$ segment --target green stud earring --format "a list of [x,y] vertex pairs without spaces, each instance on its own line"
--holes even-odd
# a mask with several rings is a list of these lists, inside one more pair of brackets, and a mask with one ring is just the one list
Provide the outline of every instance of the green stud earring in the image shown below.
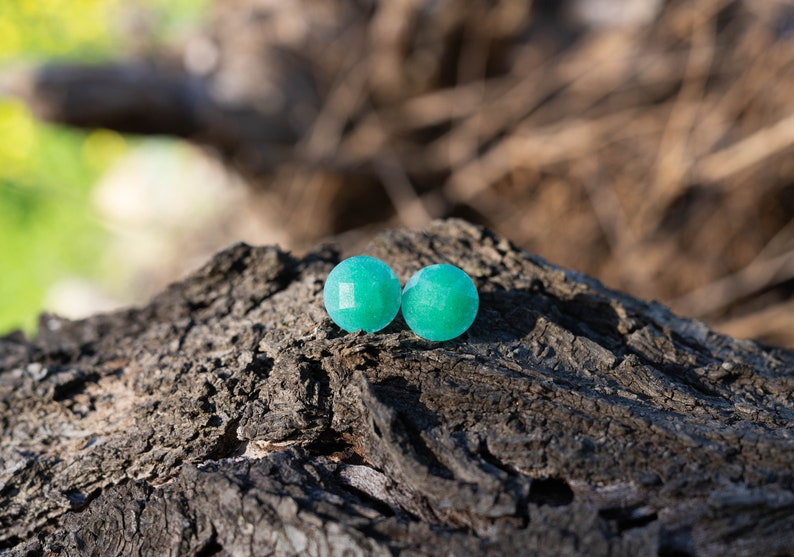
[[394,319],[400,309],[401,293],[399,279],[391,268],[381,260],[367,256],[355,256],[340,262],[331,272],[325,281],[323,296],[326,309],[333,322],[348,333],[360,330],[370,333],[383,329]]
[[479,306],[479,299],[476,287],[470,277],[460,268],[445,264],[438,264],[423,268],[411,277],[403,290],[402,297],[402,313],[407,324],[420,337],[433,341],[444,341],[452,339],[464,333],[472,324],[477,314]]

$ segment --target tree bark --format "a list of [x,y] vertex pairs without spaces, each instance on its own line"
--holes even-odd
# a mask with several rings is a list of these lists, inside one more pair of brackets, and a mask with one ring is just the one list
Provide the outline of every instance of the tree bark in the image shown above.
[[0,553],[7,555],[627,555],[791,555],[794,539],[793,436],[794,352],[721,336],[662,307],[608,289],[591,278],[555,266],[474,225],[455,220],[435,222],[424,231],[399,230],[383,234],[366,251],[389,262],[403,281],[424,265],[443,262],[460,266],[474,278],[481,295],[481,311],[471,330],[456,340],[436,344],[416,338],[399,318],[380,334],[345,334],[330,321],[322,306],[322,283],[339,256],[326,246],[299,258],[273,247],[233,246],[143,307],[72,322],[44,315],[38,337],[30,341],[13,334],[0,340]]

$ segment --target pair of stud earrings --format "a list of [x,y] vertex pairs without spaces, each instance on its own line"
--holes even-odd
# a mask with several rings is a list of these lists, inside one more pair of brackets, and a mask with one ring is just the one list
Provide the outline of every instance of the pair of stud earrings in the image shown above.
[[461,335],[471,326],[478,312],[479,299],[476,287],[470,277],[460,268],[445,264],[438,264],[425,267],[414,274],[402,290],[396,274],[385,262],[370,256],[356,256],[344,260],[333,269],[326,280],[323,293],[326,310],[333,321],[341,328],[349,332],[361,330],[370,333],[383,329],[394,319],[401,308],[406,324],[419,336],[432,341],[446,341]]

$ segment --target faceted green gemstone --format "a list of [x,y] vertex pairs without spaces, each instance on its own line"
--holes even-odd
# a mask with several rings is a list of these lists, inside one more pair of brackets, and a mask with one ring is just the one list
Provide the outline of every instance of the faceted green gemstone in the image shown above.
[[324,304],[331,319],[341,328],[349,332],[361,330],[371,333],[384,328],[394,319],[400,309],[401,292],[399,280],[393,270],[381,260],[367,256],[355,256],[342,261],[333,269],[327,278],[324,288]]
[[479,300],[477,290],[471,278],[463,271],[457,267],[445,264],[438,264],[423,268],[412,276],[403,290],[402,301],[402,311],[404,319],[411,329],[419,336],[432,341],[443,341],[452,339],[462,334],[471,326],[478,312]]

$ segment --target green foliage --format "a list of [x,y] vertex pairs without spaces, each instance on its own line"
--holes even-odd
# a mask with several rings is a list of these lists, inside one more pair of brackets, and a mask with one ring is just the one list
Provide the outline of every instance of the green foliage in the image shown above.
[[[37,124],[18,102],[0,101],[0,134],[4,139],[0,144],[0,280],[0,331],[18,327],[32,330],[47,288],[58,279],[70,275],[95,275],[98,270],[96,254],[103,248],[104,231],[91,210],[90,196],[91,186],[114,154],[107,151],[110,140]],[[117,149],[117,153],[124,149],[122,139]]]
[[95,0],[4,0],[0,5],[0,60],[7,59],[97,53],[105,53],[110,49],[111,38],[107,30],[107,11],[112,3]]
[[[126,151],[129,141],[117,134],[103,130],[87,133],[67,130],[37,122],[20,102],[0,97],[0,334],[17,327],[32,332],[47,289],[59,279],[69,276],[98,277],[101,273],[98,256],[105,246],[107,234],[91,207],[91,187],[113,161]],[[119,27],[136,10],[143,10],[156,25],[152,31],[160,40],[196,19],[204,7],[204,2],[156,0],[143,0],[133,4],[119,0],[0,0],[0,69],[20,61],[39,61],[65,57],[82,61],[93,61],[112,56],[120,46],[117,40]]]

